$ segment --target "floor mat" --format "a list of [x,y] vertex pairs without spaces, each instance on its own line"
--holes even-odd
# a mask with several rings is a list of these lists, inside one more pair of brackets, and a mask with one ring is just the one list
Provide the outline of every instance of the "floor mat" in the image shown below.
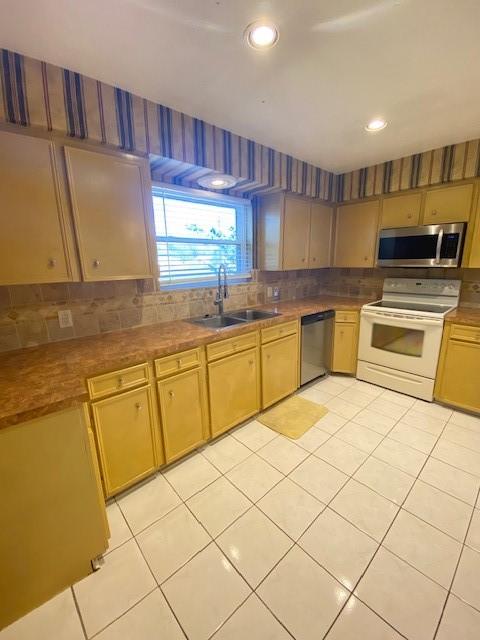
[[289,398],[276,405],[256,418],[259,422],[279,433],[293,439],[298,439],[329,411],[327,408],[297,395]]

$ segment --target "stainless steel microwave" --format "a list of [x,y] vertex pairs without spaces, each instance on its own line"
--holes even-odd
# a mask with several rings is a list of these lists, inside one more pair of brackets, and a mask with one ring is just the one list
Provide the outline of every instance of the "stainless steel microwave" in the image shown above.
[[406,267],[456,267],[460,265],[466,229],[466,223],[452,223],[448,224],[429,225],[414,227],[405,227],[380,230],[378,244],[377,266]]

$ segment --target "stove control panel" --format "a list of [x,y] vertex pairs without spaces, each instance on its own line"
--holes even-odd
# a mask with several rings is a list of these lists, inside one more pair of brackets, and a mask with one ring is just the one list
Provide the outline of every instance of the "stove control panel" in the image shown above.
[[403,278],[386,278],[384,281],[383,290],[384,294],[392,293],[399,294],[411,294],[430,296],[445,296],[454,297],[459,296],[461,284],[461,280],[443,279],[425,279]]

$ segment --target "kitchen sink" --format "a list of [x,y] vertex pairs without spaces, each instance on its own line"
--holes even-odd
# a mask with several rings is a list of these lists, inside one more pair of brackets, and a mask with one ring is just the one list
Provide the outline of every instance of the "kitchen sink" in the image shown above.
[[189,322],[203,326],[207,328],[217,329],[232,326],[237,324],[241,324],[245,322],[243,319],[234,317],[226,316],[215,315],[201,318],[190,319]]
[[282,314],[271,311],[267,311],[256,309],[243,309],[245,310],[233,311],[229,313],[230,317],[240,319],[247,322],[271,318]]
[[280,315],[282,315],[276,312],[264,311],[256,309],[242,309],[244,310],[233,311],[226,315],[214,315],[191,319],[187,320],[190,322],[207,328],[218,329],[259,320],[266,319]]

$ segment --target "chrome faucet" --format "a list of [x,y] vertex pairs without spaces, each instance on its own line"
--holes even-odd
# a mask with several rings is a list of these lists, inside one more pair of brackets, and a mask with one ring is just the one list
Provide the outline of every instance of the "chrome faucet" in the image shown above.
[[[213,304],[218,305],[219,315],[223,316],[224,311],[223,307],[224,303],[224,299],[228,298],[227,271],[227,265],[223,263],[219,265],[218,272],[218,286],[215,300]],[[222,283],[222,271],[223,273],[223,286]]]

